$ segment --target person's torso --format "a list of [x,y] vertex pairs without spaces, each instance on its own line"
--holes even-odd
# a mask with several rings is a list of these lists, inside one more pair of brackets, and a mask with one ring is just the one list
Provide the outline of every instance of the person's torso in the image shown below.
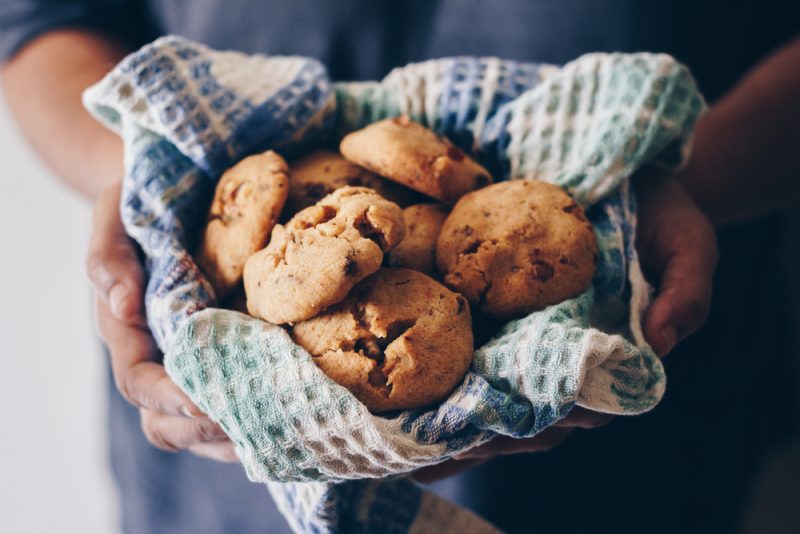
[[147,0],[146,8],[156,34],[178,34],[219,49],[232,49],[253,53],[310,55],[323,61],[335,79],[379,79],[395,66],[437,57],[460,55],[494,56],[525,61],[563,63],[591,51],[650,51],[671,53],[691,67],[706,94],[715,98],[761,56],[799,30],[800,3],[775,0],[765,0],[759,3],[677,0],[663,1],[611,0],[340,0],[333,2],[325,0]]

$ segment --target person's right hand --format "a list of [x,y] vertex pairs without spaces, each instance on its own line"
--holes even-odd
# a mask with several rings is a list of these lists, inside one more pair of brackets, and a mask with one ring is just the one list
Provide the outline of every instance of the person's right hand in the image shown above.
[[119,208],[121,186],[117,183],[100,195],[95,206],[90,246],[87,261],[88,274],[96,290],[96,307],[97,323],[100,335],[107,345],[117,389],[128,402],[139,408],[143,432],[150,443],[163,450],[174,451],[187,449],[198,455],[221,461],[232,462],[237,460],[233,445],[219,426],[199,410],[168,376],[159,360],[159,351],[146,325],[143,301],[145,277],[133,243],[125,232],[120,219]]

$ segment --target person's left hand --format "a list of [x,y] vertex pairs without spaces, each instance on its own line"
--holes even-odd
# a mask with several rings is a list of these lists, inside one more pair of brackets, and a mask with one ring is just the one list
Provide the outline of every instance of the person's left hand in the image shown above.
[[713,278],[719,255],[715,233],[711,223],[676,179],[653,170],[637,177],[634,182],[638,200],[638,224],[636,246],[646,278],[656,288],[656,294],[646,313],[643,326],[645,338],[659,356],[666,356],[677,344],[702,326],[710,310]]
[[[644,319],[644,333],[647,340],[658,355],[663,357],[672,350],[677,343],[698,329],[704,322],[710,307],[712,280],[718,257],[716,238],[711,224],[676,180],[656,172],[650,172],[635,179],[639,205],[638,213],[639,221],[636,246],[645,270],[657,291]],[[562,420],[531,438],[521,439],[499,436],[484,444],[442,463],[418,470],[412,475],[418,482],[428,483],[451,476],[480,464],[496,456],[547,451],[558,445],[576,428],[598,428],[608,423],[613,417],[576,407]]]

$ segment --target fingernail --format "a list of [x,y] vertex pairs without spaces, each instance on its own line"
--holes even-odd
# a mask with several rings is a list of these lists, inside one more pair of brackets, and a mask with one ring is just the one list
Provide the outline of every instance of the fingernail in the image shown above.
[[661,330],[662,347],[659,355],[663,356],[670,352],[673,349],[677,342],[677,333],[673,326],[668,326]]
[[194,418],[195,416],[188,405],[183,405],[181,408],[181,413],[186,417],[190,418]]
[[126,286],[120,283],[116,283],[111,289],[108,296],[111,310],[114,316],[119,319],[124,319],[121,315],[121,308],[123,303],[128,297],[130,292]]

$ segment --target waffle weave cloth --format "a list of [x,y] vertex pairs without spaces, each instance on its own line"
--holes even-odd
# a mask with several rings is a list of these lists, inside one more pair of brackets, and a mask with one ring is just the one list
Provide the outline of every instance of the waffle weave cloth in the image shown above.
[[[126,230],[143,250],[148,278],[145,300],[148,322],[162,352],[169,376],[231,437],[249,479],[266,484],[292,528],[299,532],[492,532],[494,528],[475,515],[420,488],[403,475],[421,467],[437,463],[499,435],[530,438],[559,420],[577,405],[601,412],[625,415],[641,414],[656,405],[664,393],[665,376],[660,362],[642,337],[641,316],[649,301],[649,289],[641,273],[634,245],[637,208],[628,178],[644,165],[678,166],[685,159],[694,124],[706,107],[688,70],[669,56],[652,54],[588,54],[562,66],[469,57],[444,58],[397,68],[379,82],[332,83],[320,62],[306,57],[265,56],[215,50],[179,37],[163,37],[130,55],[84,95],[85,105],[96,118],[122,136],[126,148],[121,213]],[[462,382],[441,405],[382,416],[371,415],[349,392],[326,377],[284,329],[236,312],[219,309],[214,292],[190,254],[204,226],[216,182],[225,170],[247,155],[273,148],[288,159],[373,122],[404,113],[451,140],[491,170],[496,180],[539,179],[562,186],[585,208],[597,234],[600,251],[598,269],[590,289],[577,297],[506,324],[494,338],[476,350],[472,367]]]

